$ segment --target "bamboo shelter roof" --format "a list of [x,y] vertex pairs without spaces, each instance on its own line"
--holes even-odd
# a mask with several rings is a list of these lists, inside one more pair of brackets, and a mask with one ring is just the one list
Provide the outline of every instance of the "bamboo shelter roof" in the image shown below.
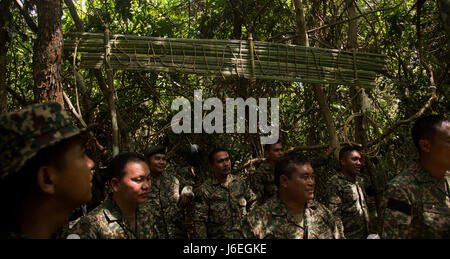
[[[81,53],[81,68],[92,69],[103,69],[109,62],[109,67],[113,69],[167,72],[176,72],[225,77],[234,76],[252,79],[264,79],[326,84],[358,85],[364,87],[371,87],[375,85],[375,75],[385,69],[385,55],[380,54],[344,51],[335,49],[327,49],[275,43],[245,40],[182,39],[178,38],[164,38],[113,34],[106,43],[104,33],[69,33],[64,41],[64,50],[74,53]],[[108,47],[110,52],[105,52]],[[110,53],[106,58],[105,53]]]

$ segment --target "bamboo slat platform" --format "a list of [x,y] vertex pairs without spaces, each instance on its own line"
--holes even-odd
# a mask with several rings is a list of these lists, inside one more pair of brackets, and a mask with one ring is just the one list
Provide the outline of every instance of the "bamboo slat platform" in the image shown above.
[[189,73],[220,77],[234,76],[252,79],[261,79],[291,81],[296,81],[307,83],[358,85],[364,87],[371,87],[375,85],[376,74],[385,69],[385,55],[371,53],[353,52],[331,49],[327,49],[249,40],[226,40],[163,38],[115,34],[107,35],[100,33],[71,33],[65,36],[64,45],[64,50],[73,53],[81,53],[81,68],[90,69],[100,69],[109,68],[113,69]]

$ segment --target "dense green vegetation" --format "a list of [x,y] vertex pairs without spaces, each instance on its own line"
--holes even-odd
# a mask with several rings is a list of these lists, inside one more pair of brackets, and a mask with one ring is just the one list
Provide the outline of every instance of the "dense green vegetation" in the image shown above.
[[[450,111],[449,40],[448,30],[442,18],[444,1],[365,0],[307,1],[303,1],[309,46],[316,47],[348,50],[352,48],[350,26],[356,23],[357,51],[383,54],[387,55],[386,72],[377,76],[376,87],[361,89],[344,85],[324,85],[323,89],[339,143],[356,142],[364,145],[368,158],[367,162],[379,189],[394,175],[412,163],[415,153],[409,133],[410,118],[419,112],[436,91],[434,98],[424,113],[438,113],[448,116]],[[236,168],[250,159],[263,156],[258,134],[174,134],[169,126],[175,112],[170,110],[172,100],[182,96],[192,100],[195,88],[203,90],[203,97],[234,98],[280,97],[280,134],[285,147],[300,147],[312,156],[325,152],[330,142],[330,135],[312,85],[293,82],[258,80],[254,82],[239,78],[217,78],[179,73],[164,73],[114,70],[114,102],[117,107],[121,150],[143,151],[150,143],[167,143],[170,156],[175,165],[181,163],[183,151],[191,143],[199,144],[206,152],[218,145],[230,149]],[[133,0],[102,0],[64,1],[62,5],[62,34],[79,31],[103,33],[106,27],[114,33],[161,37],[207,39],[248,39],[250,32],[254,40],[294,44],[299,33],[293,1],[281,0],[157,0],[153,1]],[[14,110],[41,100],[34,96],[33,65],[33,45],[37,36],[32,24],[38,25],[35,1],[25,0],[21,9],[15,1],[3,0],[2,5],[9,4],[9,8],[2,8],[2,29],[1,47],[6,47],[6,70],[0,80],[6,83],[0,92],[7,104],[1,111]],[[79,106],[83,120],[88,124],[96,123],[93,133],[100,145],[107,149],[104,153],[94,146],[90,152],[100,168],[112,154],[110,105],[106,91],[101,85],[101,80],[107,77],[105,71],[97,72],[78,68],[80,59],[65,52],[62,67],[63,89],[75,107]],[[316,169],[322,175],[336,167],[337,160],[333,160],[328,167]],[[353,11],[357,18],[349,21],[348,3],[354,2]],[[364,112],[364,120],[348,119],[355,112]],[[67,8],[70,3],[74,4],[78,18]],[[75,70],[82,76],[75,84]],[[377,140],[382,133],[390,134]],[[47,15],[58,15],[49,10]],[[346,137],[344,127],[349,129]],[[397,123],[398,127],[388,130]]]

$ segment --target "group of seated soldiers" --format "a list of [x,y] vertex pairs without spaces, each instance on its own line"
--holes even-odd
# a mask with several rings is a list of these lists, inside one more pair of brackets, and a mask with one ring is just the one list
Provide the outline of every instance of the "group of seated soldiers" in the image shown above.
[[[412,137],[420,155],[416,164],[390,181],[384,189],[376,227],[371,219],[367,202],[367,186],[361,176],[362,162],[361,152],[356,147],[343,147],[339,153],[340,172],[333,175],[326,184],[326,197],[322,204],[315,197],[314,167],[318,163],[300,155],[284,153],[282,143],[264,145],[265,159],[245,180],[232,173],[232,163],[228,150],[217,148],[209,153],[207,161],[211,171],[209,177],[199,185],[194,187],[178,177],[171,170],[167,170],[166,151],[164,146],[157,145],[149,147],[144,154],[129,152],[120,153],[109,162],[107,172],[110,191],[102,203],[85,215],[68,223],[68,219],[75,209],[90,201],[92,197],[92,170],[95,164],[87,155],[84,146],[87,129],[79,130],[59,104],[50,102],[31,106],[0,116],[0,160],[2,164],[0,178],[0,191],[4,206],[9,213],[1,213],[0,226],[0,238],[76,238],[99,239],[174,239],[178,238],[223,239],[339,239],[343,238],[358,239],[374,236],[385,238],[450,238],[450,119],[437,115],[430,115],[419,118],[412,128]],[[323,160],[333,153],[334,148],[330,148]]]

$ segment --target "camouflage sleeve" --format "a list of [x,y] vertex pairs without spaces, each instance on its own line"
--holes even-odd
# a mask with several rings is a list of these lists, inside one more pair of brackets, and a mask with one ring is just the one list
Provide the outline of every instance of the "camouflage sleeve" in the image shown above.
[[145,213],[141,210],[140,215],[142,218],[141,222],[139,222],[141,225],[139,229],[141,229],[141,233],[138,235],[143,239],[159,239],[163,238],[163,236],[159,231],[155,223],[156,221],[153,215],[148,213]]
[[195,196],[194,205],[194,211],[195,209],[194,218],[194,238],[199,239],[206,239],[207,237],[207,225],[209,210],[209,206],[207,198],[205,193],[204,192],[203,188],[199,188],[199,194]]
[[381,237],[385,239],[397,239],[408,238],[413,217],[412,204],[409,192],[403,188],[395,184],[391,184],[393,185],[388,186],[384,195],[381,207],[381,218],[380,223]]
[[257,201],[257,197],[255,193],[249,188],[248,189],[247,193],[246,191],[246,196],[245,198],[247,202],[247,210],[250,211],[255,207]]
[[95,220],[88,217],[84,216],[76,223],[70,231],[71,234],[77,234],[82,239],[100,239],[99,232],[97,228],[97,224],[95,224]]
[[338,187],[332,183],[330,181],[327,185],[328,187],[326,193],[325,204],[334,216],[340,219],[341,218],[342,200],[340,196]]
[[343,224],[340,218],[334,215],[331,210],[330,210],[325,206],[321,204],[320,205],[320,206],[323,212],[323,219],[327,228],[331,231],[331,235],[325,238],[329,239],[345,239],[344,233],[344,229]]
[[331,215],[331,225],[333,237],[335,239],[345,239],[344,232],[343,224],[340,218],[333,215]]
[[251,230],[251,225],[249,221],[248,214],[247,217],[244,218],[242,222],[242,230],[244,238],[245,239],[256,239],[256,238]]
[[264,237],[262,220],[263,216],[260,212],[260,209],[255,207],[250,211],[248,215],[245,219],[244,222],[244,232],[246,236],[245,237],[249,239],[261,239]]
[[251,174],[250,181],[250,186],[252,190],[255,195],[256,199],[260,204],[264,198],[264,191],[265,175],[261,167],[260,167],[255,170],[253,174]]

